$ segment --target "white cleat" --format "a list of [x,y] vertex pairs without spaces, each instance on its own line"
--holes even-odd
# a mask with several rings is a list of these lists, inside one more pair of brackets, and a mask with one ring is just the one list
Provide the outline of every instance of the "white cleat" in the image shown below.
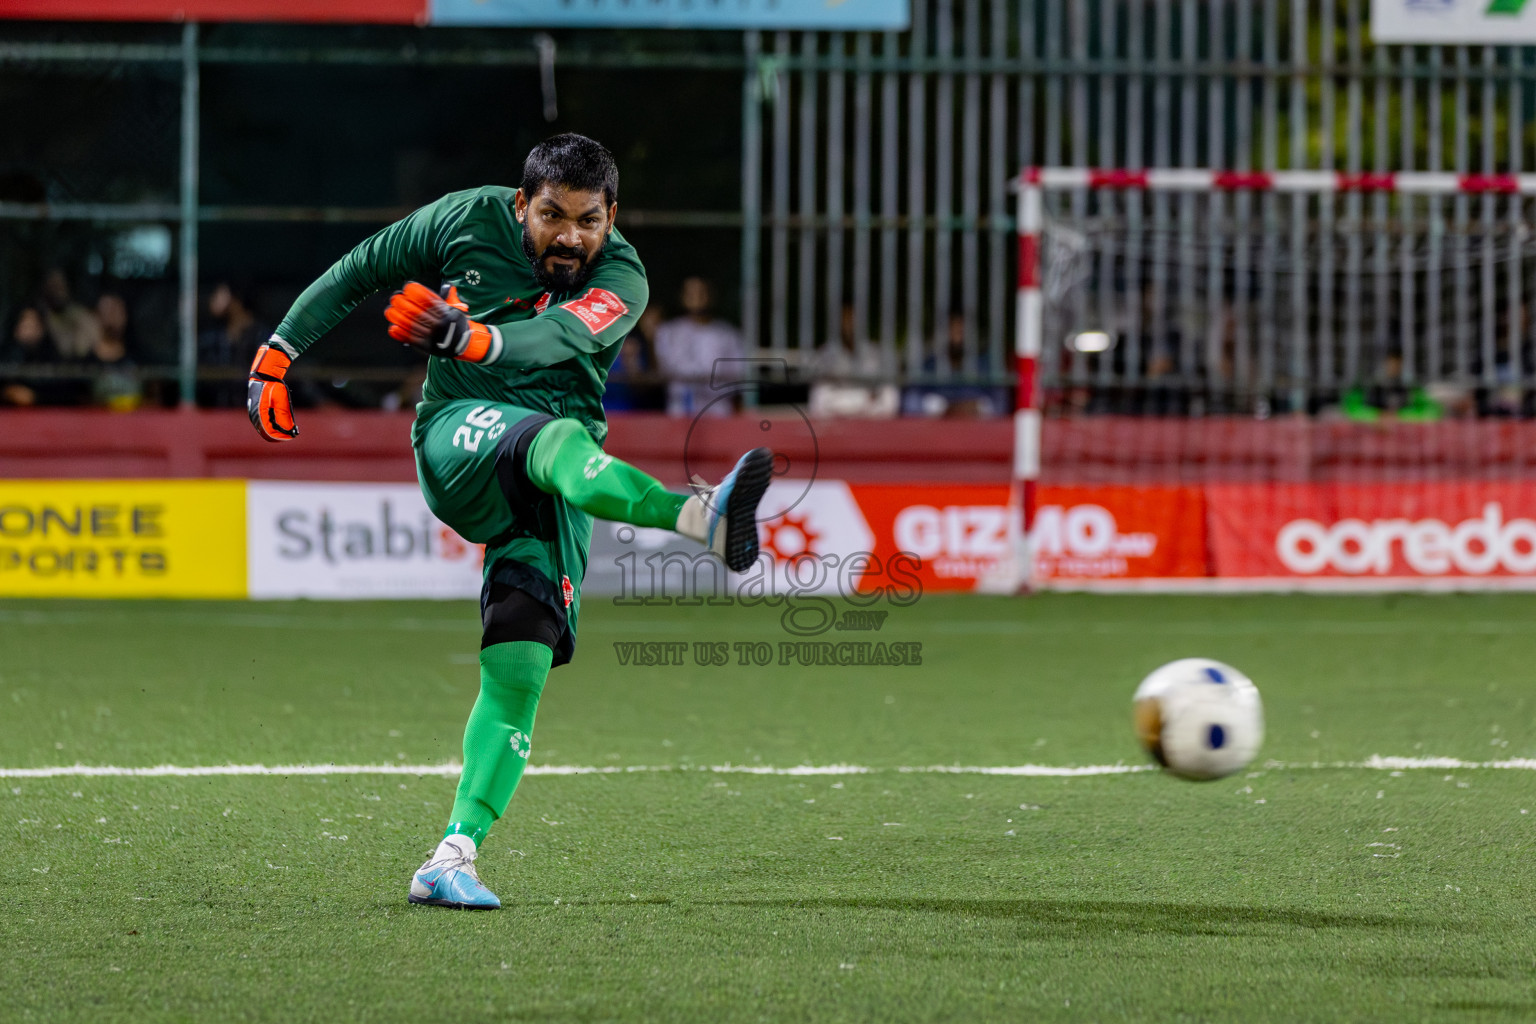
[[436,853],[412,877],[408,899],[410,903],[470,910],[498,909],[501,905],[497,896],[489,891],[479,879],[473,863],[477,854],[473,843],[463,837],[449,836],[439,849],[448,848],[448,852]]
[[678,516],[676,532],[704,544],[723,559],[732,572],[743,572],[755,562],[758,552],[757,508],[772,478],[774,457],[771,449],[757,448],[745,454],[719,484],[711,486],[696,478],[693,495],[688,498]]

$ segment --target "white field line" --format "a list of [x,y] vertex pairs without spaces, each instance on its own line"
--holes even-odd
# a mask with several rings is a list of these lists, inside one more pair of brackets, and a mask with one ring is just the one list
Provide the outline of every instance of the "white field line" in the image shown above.
[[[1071,777],[1117,775],[1156,771],[1155,766],[1142,764],[1067,766],[1032,764],[1008,766],[933,765],[880,768],[849,764],[809,765],[782,767],[759,765],[654,765],[614,766],[543,765],[529,765],[526,775],[561,776],[686,772],[780,776],[844,776],[882,773],[974,775],[1028,777]],[[463,766],[451,762],[431,765],[384,764],[370,765],[325,764],[176,766],[170,765],[139,767],[82,764],[31,768],[0,768],[0,778],[25,779],[68,777],[340,776],[372,775],[458,778]],[[1262,763],[1262,770],[1536,770],[1536,758],[1477,761],[1446,757],[1395,757],[1375,755],[1361,762]]]
[[[475,633],[479,628],[474,617],[322,620],[294,615],[255,612],[207,613],[165,611],[156,615],[156,624],[281,630]],[[1426,621],[1415,619],[1346,622],[1314,618],[1287,621],[1284,628],[1290,632],[1346,635],[1377,634],[1472,633],[1530,635],[1532,626],[1524,619],[1467,620],[1443,618]],[[1177,621],[1100,619],[1075,625],[1074,630],[1115,635],[1133,632],[1203,636],[1247,635],[1274,632],[1273,624],[1243,620],[1195,620]],[[1061,622],[1006,618],[932,622],[919,627],[903,626],[903,637],[925,638],[928,634],[985,635],[1062,634]],[[108,612],[0,609],[0,626],[70,627],[122,621],[122,616]],[[616,635],[655,635],[697,632],[697,623],[615,619],[592,628]],[[1181,589],[1176,581],[1151,581],[1168,585],[1161,589],[1134,580],[1085,584],[1080,589],[1174,593]],[[759,622],[731,624],[731,633],[785,635],[776,617]],[[1521,581],[1536,590],[1536,579]]]
[[1536,577],[1386,577],[1174,578],[1159,578],[1100,580],[1050,580],[1042,582],[1043,589],[1061,592],[1215,595],[1236,594],[1292,594],[1307,593],[1340,594],[1527,592],[1536,591]]

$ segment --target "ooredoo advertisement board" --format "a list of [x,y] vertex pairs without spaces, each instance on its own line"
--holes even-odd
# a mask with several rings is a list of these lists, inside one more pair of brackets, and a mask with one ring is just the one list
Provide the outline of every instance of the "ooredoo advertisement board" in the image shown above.
[[1214,574],[1229,578],[1405,580],[1458,579],[1512,580],[1536,576],[1536,484],[1521,482],[1428,482],[1393,484],[1279,484],[1207,486],[1206,493]]

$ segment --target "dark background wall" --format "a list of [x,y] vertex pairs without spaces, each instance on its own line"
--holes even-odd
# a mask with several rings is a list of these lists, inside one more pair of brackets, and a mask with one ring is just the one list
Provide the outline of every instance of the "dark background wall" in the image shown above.
[[[640,250],[652,278],[653,301],[670,307],[682,277],[700,272],[717,281],[723,311],[734,318],[739,284],[739,235],[735,227],[687,228],[625,224],[625,211],[737,214],[740,207],[741,72],[730,65],[742,50],[737,33],[555,32],[558,117],[547,123],[537,67],[380,63],[379,54],[497,52],[532,57],[536,45],[531,31],[204,25],[200,44],[211,58],[202,65],[201,203],[210,207],[412,208],[453,190],[487,184],[518,184],[523,157],[536,141],[561,131],[578,131],[601,140],[615,153],[621,169],[620,226]],[[179,65],[107,59],[0,64],[0,200],[31,202],[177,202],[181,87]],[[8,325],[51,265],[63,266],[83,300],[110,289],[129,297],[141,363],[170,363],[175,359],[175,225],[0,220],[0,322]],[[275,323],[299,290],[343,252],[385,222],[206,221],[201,225],[200,275],[205,290],[227,278],[253,285],[262,319]],[[315,351],[316,361],[339,365],[392,365],[409,357],[382,337],[381,299],[374,299]],[[141,42],[175,44],[180,26],[0,24],[0,41]],[[638,54],[647,67],[591,66]],[[312,56],[306,63],[271,57],[300,50]]]

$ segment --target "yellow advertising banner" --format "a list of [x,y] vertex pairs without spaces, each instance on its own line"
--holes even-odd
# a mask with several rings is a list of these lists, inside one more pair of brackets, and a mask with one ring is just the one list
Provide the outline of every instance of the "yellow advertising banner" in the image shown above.
[[132,481],[0,480],[0,596],[242,598],[246,596],[246,484],[238,480]]

